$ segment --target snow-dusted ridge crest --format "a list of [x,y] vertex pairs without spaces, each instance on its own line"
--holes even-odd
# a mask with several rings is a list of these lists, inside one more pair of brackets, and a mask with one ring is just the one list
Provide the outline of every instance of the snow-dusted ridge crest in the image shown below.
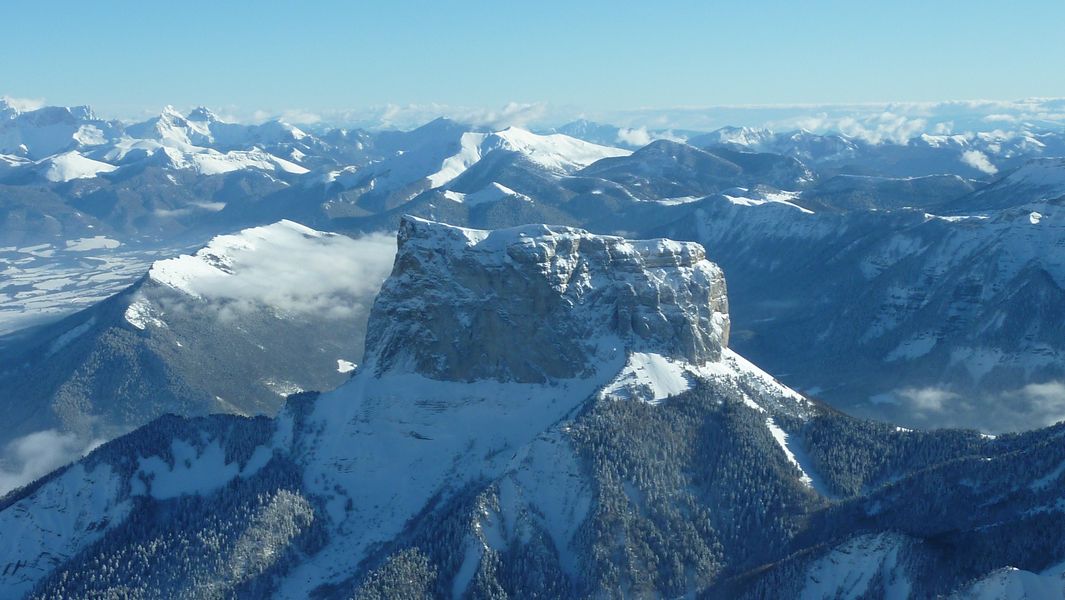
[[632,352],[650,353],[697,364],[718,360],[728,342],[729,322],[725,284],[721,270],[707,259],[700,244],[661,239],[637,241],[592,234],[581,229],[536,225],[489,231],[462,228],[406,216],[399,227],[397,256],[392,274],[375,301],[368,330],[366,366],[378,372],[411,372],[435,379],[458,381],[488,380],[535,383],[589,376],[601,365]]

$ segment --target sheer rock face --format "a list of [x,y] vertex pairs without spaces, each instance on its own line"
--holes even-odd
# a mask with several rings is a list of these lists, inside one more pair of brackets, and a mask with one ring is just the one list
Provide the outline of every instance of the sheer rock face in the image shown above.
[[628,352],[653,352],[695,364],[718,359],[727,343],[729,328],[725,282],[721,270],[706,259],[702,245],[664,240],[631,241],[619,237],[594,235],[580,229],[535,225],[485,232],[405,216],[399,228],[399,249],[391,277],[382,288],[371,313],[366,350],[366,365],[379,373],[412,371],[433,379],[464,381],[487,379],[530,383],[589,376],[601,362]]

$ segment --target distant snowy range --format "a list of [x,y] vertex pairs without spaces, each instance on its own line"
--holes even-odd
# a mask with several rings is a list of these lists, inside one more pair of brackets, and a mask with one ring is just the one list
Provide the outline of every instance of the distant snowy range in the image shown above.
[[0,481],[0,597],[45,598],[453,598],[686,597],[725,598],[1065,598],[1065,100],[856,107],[758,107],[618,113],[613,123],[583,119],[548,125],[537,107],[517,106],[489,115],[458,111],[443,119],[415,107],[345,120],[374,126],[330,127],[321,116],[240,123],[203,108],[164,111],[141,122],[100,118],[87,107],[34,106],[0,99]]

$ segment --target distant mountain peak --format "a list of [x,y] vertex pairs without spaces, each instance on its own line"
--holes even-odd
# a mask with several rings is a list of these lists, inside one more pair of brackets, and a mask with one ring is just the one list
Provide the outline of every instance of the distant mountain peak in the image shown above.
[[219,122],[223,121],[211,110],[203,106],[198,106],[187,114],[186,119],[190,121],[197,121],[210,123]]

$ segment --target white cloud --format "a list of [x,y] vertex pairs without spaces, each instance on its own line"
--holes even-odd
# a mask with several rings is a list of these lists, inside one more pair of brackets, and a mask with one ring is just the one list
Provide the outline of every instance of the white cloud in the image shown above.
[[362,115],[363,125],[371,127],[406,129],[416,127],[441,116],[466,124],[494,129],[502,129],[509,126],[526,127],[543,118],[546,113],[547,105],[543,103],[529,103],[511,102],[498,109],[492,109],[468,107],[458,107],[438,104],[408,105],[389,105],[380,110],[378,115]]
[[972,428],[991,433],[1028,430],[1047,426],[1065,420],[1065,382],[1057,380],[1028,384],[1019,388],[995,392],[973,392],[961,393],[944,386],[913,387],[898,389],[870,398],[872,404],[881,406],[876,412],[880,418],[887,418],[911,427],[953,427]]
[[78,459],[99,445],[100,441],[86,441],[73,434],[60,432],[56,430],[45,430],[15,439],[7,445],[0,460],[0,494],[5,494],[13,489],[30,483],[54,470]]
[[1050,425],[1065,420],[1065,382],[1059,381],[1049,381],[1049,382],[1029,384],[1013,392],[1007,393],[1006,396],[1021,400],[1028,413],[1043,425]]
[[23,98],[19,98],[5,95],[0,97],[0,99],[16,110],[22,112],[35,110],[44,106],[46,101],[42,98],[41,99]]
[[312,125],[320,122],[323,120],[322,116],[314,112],[300,109],[288,109],[281,112],[280,119],[285,122],[300,125]]
[[476,125],[482,125],[496,129],[504,128],[509,126],[526,127],[532,122],[542,117],[547,106],[542,103],[522,103],[510,102],[500,110],[476,111],[470,113],[464,117],[460,116],[459,119]]
[[[222,318],[231,317],[264,307],[269,307],[282,313],[297,315],[320,315],[332,318],[364,317],[376,294],[391,270],[396,250],[395,235],[376,233],[354,239],[340,235],[307,237],[299,226],[276,224],[250,229],[234,235],[217,238],[209,245],[206,256],[185,256],[158,262],[152,268],[151,277],[206,301],[215,303]],[[216,261],[225,262],[225,271],[211,266]],[[181,310],[179,305],[166,305],[165,310]]]
[[969,150],[962,153],[961,157],[962,162],[989,175],[993,175],[998,172],[998,168],[992,164],[986,155],[982,152],[978,150]]
[[[260,123],[273,120],[280,120],[287,123],[298,125],[312,125],[320,123],[325,120],[322,115],[313,111],[295,108],[283,110],[279,112],[273,112],[259,109],[253,112],[247,120],[253,123]],[[225,120],[239,122],[245,120],[228,114]]]
[[686,141],[685,137],[676,135],[671,131],[649,131],[646,126],[635,128],[619,128],[616,140],[620,143],[635,146],[644,146],[654,141],[663,139],[671,141],[680,142]]
[[886,111],[879,114],[862,117],[844,117],[836,121],[834,125],[827,123],[828,128],[849,136],[875,144],[886,142],[902,143],[925,131],[927,127],[927,120],[922,118],[912,118]]
[[950,404],[960,399],[960,395],[947,389],[938,387],[928,387],[924,388],[905,388],[896,393],[907,402],[910,408],[921,413],[940,413],[947,409]]
[[686,129],[707,131],[726,126],[743,126],[784,131],[801,128],[817,133],[835,132],[848,134],[873,142],[899,142],[922,133],[944,133],[988,130],[990,123],[1007,121],[1005,116],[1017,123],[1033,123],[1054,126],[1065,120],[1065,98],[1043,98],[1012,101],[989,101],[985,100],[912,103],[819,104],[739,105],[662,108],[645,108],[624,111],[586,112],[587,118],[629,128],[648,127],[679,130]]
[[952,133],[954,129],[954,125],[953,121],[945,121],[937,123],[932,129],[931,133],[942,135],[948,135]]
[[[726,126],[741,126],[785,131],[801,128],[818,133],[839,132],[873,143],[902,142],[921,133],[985,132],[998,123],[1009,123],[1016,128],[1059,128],[1065,125],[1065,98],[1035,98],[1012,101],[977,100],[930,102],[889,102],[850,104],[715,105],[678,107],[652,107],[624,110],[590,110],[586,107],[563,106],[537,102],[513,101],[500,108],[449,105],[440,103],[392,104],[342,109],[298,107],[281,110],[242,110],[234,106],[227,111],[236,121],[259,122],[276,117],[302,125],[357,127],[376,129],[412,129],[442,116],[462,122],[489,128],[501,128],[512,125],[530,128],[553,128],[579,117],[624,128],[633,136],[643,128],[649,131],[709,131]],[[39,100],[19,99],[22,106],[40,105]],[[156,114],[154,110],[135,116],[139,119]]]
[[617,136],[617,141],[621,143],[636,146],[644,146],[650,143],[652,139],[646,127],[638,128],[619,128]]

